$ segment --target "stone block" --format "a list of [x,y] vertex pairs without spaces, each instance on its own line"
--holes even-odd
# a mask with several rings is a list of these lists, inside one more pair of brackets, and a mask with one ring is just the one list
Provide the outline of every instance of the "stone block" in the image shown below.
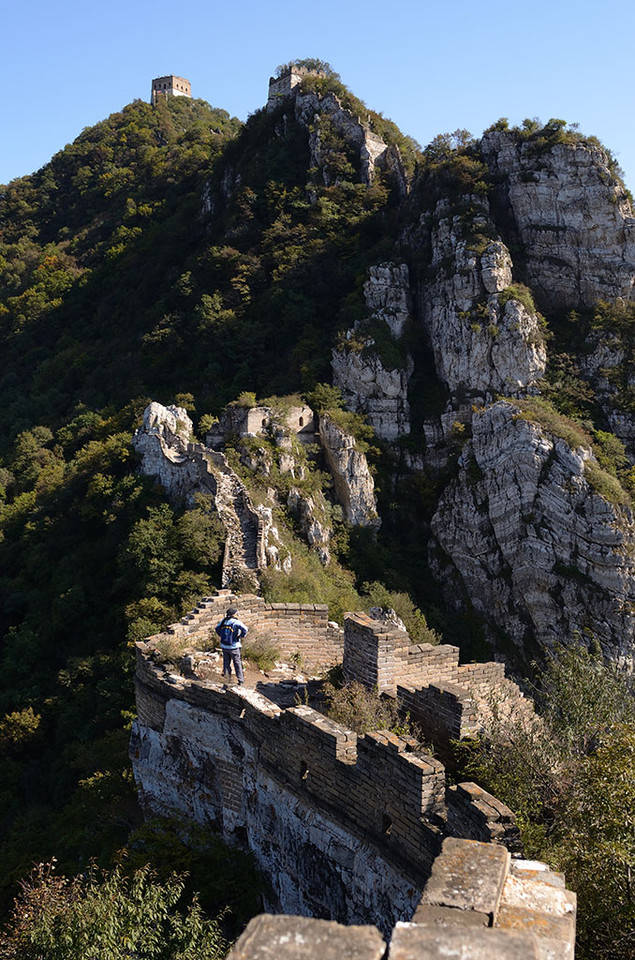
[[441,854],[434,863],[432,873],[423,893],[422,903],[473,911],[486,915],[490,924],[494,924],[498,911],[503,887],[511,859],[508,851],[501,846],[474,841],[449,838],[444,841]]
[[473,928],[468,932],[462,929],[433,928],[419,925],[398,923],[393,933],[387,960],[538,960],[539,954],[533,937],[529,934],[509,933],[505,931]]
[[477,927],[488,927],[488,918],[485,914],[472,911],[458,910],[453,908],[420,903],[412,919],[415,924],[439,927],[446,929],[460,927],[470,929]]
[[540,910],[535,910],[503,904],[500,909],[497,925],[501,930],[532,933],[539,945],[539,960],[573,960],[575,939],[575,915],[560,916],[546,913]]
[[261,915],[252,919],[230,953],[227,960],[341,960],[342,956],[350,960],[382,960],[386,947],[385,940],[374,926],[346,926],[330,921],[282,915]]

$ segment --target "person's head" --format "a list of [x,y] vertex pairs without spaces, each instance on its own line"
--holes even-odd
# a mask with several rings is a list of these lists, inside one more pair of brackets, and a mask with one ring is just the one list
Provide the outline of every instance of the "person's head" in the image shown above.
[[230,606],[227,610],[226,616],[231,617],[235,616],[238,612],[238,608],[234,606]]

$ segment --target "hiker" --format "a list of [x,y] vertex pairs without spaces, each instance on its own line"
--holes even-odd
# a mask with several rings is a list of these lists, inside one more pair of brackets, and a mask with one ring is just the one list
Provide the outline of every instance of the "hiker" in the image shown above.
[[234,667],[239,686],[244,684],[244,677],[241,656],[241,639],[247,634],[248,629],[244,623],[236,617],[238,610],[234,605],[227,609],[226,615],[215,628],[216,633],[220,637],[221,649],[223,656],[223,677],[230,678],[232,663]]

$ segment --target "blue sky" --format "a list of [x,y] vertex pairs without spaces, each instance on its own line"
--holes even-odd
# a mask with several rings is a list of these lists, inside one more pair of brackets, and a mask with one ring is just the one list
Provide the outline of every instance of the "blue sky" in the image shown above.
[[242,119],[265,103],[269,76],[281,62],[310,55],[329,61],[356,95],[391,119],[424,146],[437,134],[463,128],[477,135],[503,115],[518,124],[526,117],[559,118],[578,123],[583,133],[596,135],[612,150],[625,172],[627,184],[635,191],[635,127],[631,112],[635,83],[630,49],[635,26],[635,3],[629,0],[536,0],[532,3],[414,0],[293,2],[242,0],[191,0],[187,3],[140,0],[112,0],[99,4],[75,0],[30,0],[29,4],[6,3],[2,18],[4,91],[0,141],[0,183],[34,171],[83,130],[136,98],[149,99],[151,77],[174,73],[190,78],[194,94]]

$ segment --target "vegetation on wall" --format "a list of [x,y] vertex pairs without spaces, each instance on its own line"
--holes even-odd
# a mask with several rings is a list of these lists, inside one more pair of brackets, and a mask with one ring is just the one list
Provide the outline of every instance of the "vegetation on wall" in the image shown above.
[[635,861],[635,790],[631,773],[635,755],[635,700],[629,679],[603,663],[600,657],[580,649],[562,650],[550,660],[535,691],[541,719],[532,724],[497,717],[479,741],[461,744],[465,764],[462,773],[478,781],[516,812],[527,857],[543,860],[566,873],[567,885],[578,893],[578,952],[583,956],[620,960],[630,958],[635,930],[635,904],[632,894],[632,866]]

